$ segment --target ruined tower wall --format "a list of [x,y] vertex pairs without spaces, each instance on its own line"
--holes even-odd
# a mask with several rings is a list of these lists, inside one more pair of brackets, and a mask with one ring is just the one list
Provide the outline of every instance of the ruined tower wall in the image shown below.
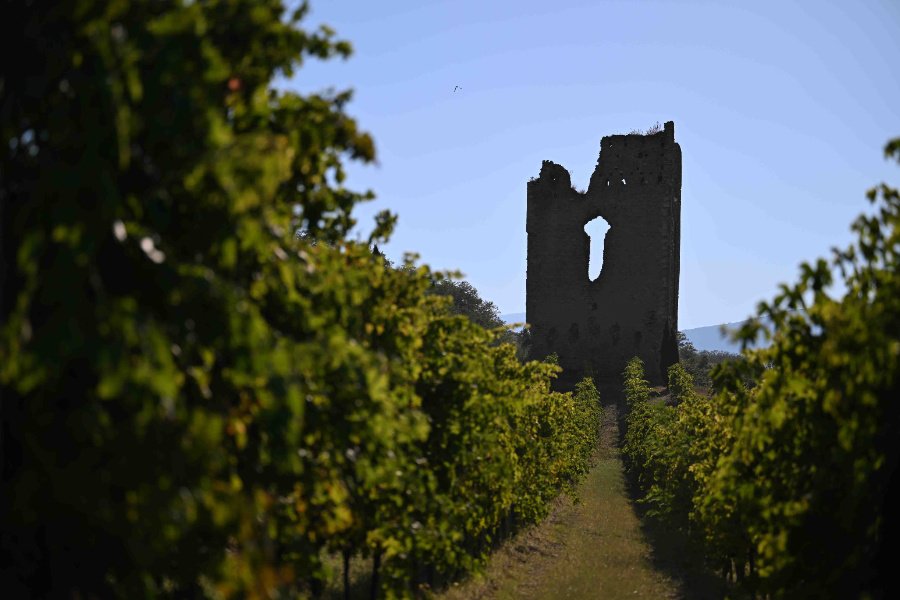
[[[532,356],[539,358],[556,351],[564,371],[560,387],[570,387],[587,373],[604,380],[618,379],[628,359],[636,355],[644,360],[650,382],[663,383],[667,367],[677,361],[677,321],[680,233],[681,150],[674,140],[674,123],[667,122],[663,131],[652,135],[619,135],[603,137],[598,163],[585,194],[572,189],[569,173],[561,166],[545,160],[538,178],[528,182],[526,318],[532,330]],[[584,229],[585,224],[600,215],[611,226],[605,237],[602,272],[591,282],[588,276],[590,240]]]

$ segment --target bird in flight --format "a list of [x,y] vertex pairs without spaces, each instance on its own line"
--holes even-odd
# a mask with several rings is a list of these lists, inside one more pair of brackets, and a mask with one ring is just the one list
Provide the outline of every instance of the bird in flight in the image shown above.
[[459,85],[455,86],[454,91],[453,89],[454,93],[457,89],[461,90],[462,89]]

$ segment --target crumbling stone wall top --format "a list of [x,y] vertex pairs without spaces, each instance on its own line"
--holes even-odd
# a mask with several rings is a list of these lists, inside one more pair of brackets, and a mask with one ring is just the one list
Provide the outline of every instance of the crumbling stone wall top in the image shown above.
[[[662,131],[648,135],[634,134],[603,136],[599,158],[586,193],[573,189],[567,169],[550,161],[543,161],[539,177],[528,182],[526,320],[531,324],[533,357],[540,358],[555,351],[565,372],[559,384],[566,388],[588,373],[602,380],[615,380],[633,355],[643,358],[651,382],[662,383],[668,366],[677,361],[677,319],[680,235],[681,149],[674,139],[674,122],[666,122]],[[603,266],[598,278],[588,278],[590,243],[603,243]],[[604,240],[591,240],[583,227],[599,215],[611,226]]]

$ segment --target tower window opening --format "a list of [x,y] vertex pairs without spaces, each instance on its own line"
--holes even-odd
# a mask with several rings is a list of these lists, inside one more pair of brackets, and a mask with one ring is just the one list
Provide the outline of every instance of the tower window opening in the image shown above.
[[591,281],[597,280],[601,273],[603,265],[605,239],[610,227],[609,223],[604,219],[599,216],[585,224],[584,229],[590,239],[589,261],[588,268],[588,276]]

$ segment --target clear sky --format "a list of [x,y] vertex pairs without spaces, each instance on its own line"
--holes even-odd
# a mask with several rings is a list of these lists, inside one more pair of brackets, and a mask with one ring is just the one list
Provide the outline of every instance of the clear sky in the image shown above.
[[355,212],[366,231],[375,212],[386,208],[399,215],[399,225],[385,251],[394,261],[410,250],[435,269],[457,269],[504,313],[525,312],[526,184],[546,158],[567,167],[576,188],[585,189],[598,157],[600,137],[673,120],[683,156],[680,329],[740,320],[752,313],[758,300],[771,298],[780,282],[796,280],[798,263],[827,254],[830,246],[849,244],[851,219],[868,207],[863,192],[877,182],[900,183],[900,170],[884,160],[882,150],[887,138],[900,135],[900,4],[897,0],[825,1],[659,1],[493,0],[415,1],[314,0],[305,28],[327,23],[356,50],[348,61],[308,61],[286,86],[302,92],[354,88],[354,98],[346,110],[375,140],[379,166],[350,166],[347,187],[373,190],[378,197]]

